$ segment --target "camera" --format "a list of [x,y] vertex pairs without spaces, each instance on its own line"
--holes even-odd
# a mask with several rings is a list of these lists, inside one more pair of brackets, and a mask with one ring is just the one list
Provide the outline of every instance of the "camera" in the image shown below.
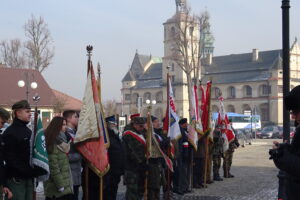
[[283,155],[284,150],[289,148],[289,144],[285,143],[280,143],[275,146],[279,146],[278,147],[277,149],[270,149],[269,152],[270,158],[268,159],[272,160],[270,159],[275,159],[275,160],[279,158]]

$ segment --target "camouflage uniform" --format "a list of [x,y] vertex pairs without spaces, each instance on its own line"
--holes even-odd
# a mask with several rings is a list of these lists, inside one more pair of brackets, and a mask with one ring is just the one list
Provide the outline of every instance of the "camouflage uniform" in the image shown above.
[[223,180],[221,179],[219,174],[219,170],[221,166],[221,158],[223,155],[223,147],[224,141],[222,137],[222,133],[220,130],[216,129],[215,129],[213,133],[213,141],[214,141],[212,149],[213,161],[213,176],[214,180],[219,181]]
[[145,177],[146,169],[147,169],[145,153],[146,153],[146,143],[145,138],[142,133],[137,132],[131,125],[123,134],[122,139],[125,151],[125,170],[124,181],[127,188],[125,196],[126,200],[138,200],[142,199],[144,191]]
[[230,175],[230,170],[232,163],[233,154],[235,149],[239,147],[239,143],[236,137],[235,137],[233,141],[229,143],[229,147],[227,151],[225,152],[224,157],[223,165],[224,175],[225,178],[230,178],[234,177],[231,173]]

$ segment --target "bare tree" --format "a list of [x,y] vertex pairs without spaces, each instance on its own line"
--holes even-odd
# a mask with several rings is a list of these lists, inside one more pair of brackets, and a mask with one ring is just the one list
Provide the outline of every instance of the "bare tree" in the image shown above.
[[67,97],[66,96],[62,96],[60,97],[56,97],[53,102],[53,107],[54,113],[62,113],[64,111],[64,107],[65,107],[67,101]]
[[191,106],[191,98],[192,84],[193,80],[198,81],[201,77],[201,59],[203,58],[202,53],[204,46],[204,41],[201,40],[200,37],[204,30],[206,30],[210,26],[209,19],[209,15],[207,11],[203,12],[198,16],[191,14],[191,8],[186,8],[181,12],[177,12],[175,16],[175,29],[173,35],[172,58],[176,63],[183,71],[186,74],[188,90],[188,99]]
[[12,39],[14,40],[7,41],[5,40],[0,42],[0,53],[1,58],[6,65],[6,66],[14,68],[20,68],[25,67],[25,61],[24,50],[21,41],[18,39]]
[[25,47],[27,50],[28,65],[33,68],[41,72],[42,72],[48,67],[51,62],[51,61],[54,56],[54,48],[52,45],[53,42],[51,36],[48,26],[45,22],[43,18],[43,17],[36,18],[36,17],[32,15],[31,17],[24,26],[25,34],[26,36],[29,40],[25,43]]
[[104,106],[105,115],[108,116],[114,115],[118,114],[117,102],[114,100],[107,100],[104,104],[103,108]]

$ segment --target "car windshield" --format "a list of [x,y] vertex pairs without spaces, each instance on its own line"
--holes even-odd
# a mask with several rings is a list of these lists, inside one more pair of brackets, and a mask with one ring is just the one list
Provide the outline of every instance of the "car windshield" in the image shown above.
[[262,131],[265,132],[269,131],[273,131],[273,127],[264,127]]

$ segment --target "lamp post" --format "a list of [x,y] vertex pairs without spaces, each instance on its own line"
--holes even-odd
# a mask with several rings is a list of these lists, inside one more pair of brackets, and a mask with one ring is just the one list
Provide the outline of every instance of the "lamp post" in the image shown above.
[[[282,7],[281,5],[282,11],[282,48],[283,68],[283,97],[287,96],[289,92],[290,88],[290,59],[289,28],[289,18],[290,0],[282,0]],[[283,106],[283,140],[286,141],[290,142],[290,115],[288,111],[286,109],[284,104]]]
[[30,83],[29,80],[28,73],[29,72],[25,73],[25,81],[23,80],[19,80],[17,84],[19,85],[17,86],[21,88],[25,87],[26,91],[26,99],[28,102],[29,94],[29,84],[32,89],[36,89],[38,86],[38,84],[34,81]]
[[149,99],[148,99],[145,101],[148,107],[150,113],[151,115],[152,105],[155,105],[157,103],[156,100],[152,100],[152,101]]

